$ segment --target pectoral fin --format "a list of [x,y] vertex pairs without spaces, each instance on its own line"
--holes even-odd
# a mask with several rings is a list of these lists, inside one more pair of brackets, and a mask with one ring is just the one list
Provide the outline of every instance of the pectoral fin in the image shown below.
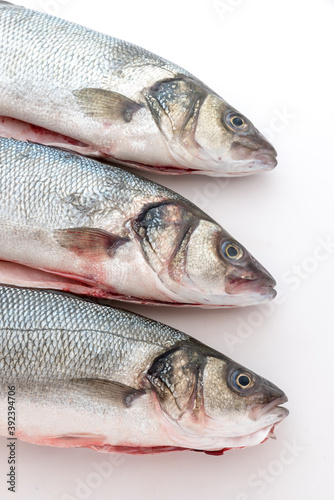
[[126,122],[130,122],[135,112],[143,106],[119,93],[103,89],[95,88],[84,88],[84,89],[73,91],[73,93],[77,100],[81,108],[86,115],[97,119],[114,121],[121,120]]
[[73,228],[57,230],[55,232],[57,240],[61,246],[81,256],[84,255],[94,258],[103,258],[108,256],[112,256],[116,249],[130,240],[128,238],[110,233],[101,229],[84,227],[80,227],[78,228]]
[[118,382],[104,379],[73,379],[69,382],[71,387],[80,390],[80,392],[84,392],[93,399],[102,400],[108,400],[108,401],[124,405],[126,407],[130,407],[134,400],[145,394],[146,391],[133,388]]

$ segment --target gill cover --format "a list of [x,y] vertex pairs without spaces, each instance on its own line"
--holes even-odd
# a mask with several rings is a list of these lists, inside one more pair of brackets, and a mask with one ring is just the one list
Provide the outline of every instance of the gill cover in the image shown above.
[[201,353],[190,347],[183,346],[178,348],[174,348],[155,359],[147,374],[147,377],[157,394],[162,410],[175,420],[181,419],[185,412],[191,412],[195,417],[203,406],[202,387],[203,372],[205,365],[205,358]]
[[171,154],[180,165],[198,173],[204,171],[211,175],[245,175],[257,171],[269,170],[275,167],[277,163],[275,150],[247,118],[240,113],[223,99],[197,79],[178,73],[175,77],[158,81],[150,87],[143,89],[143,95],[154,120],[164,137]]
[[208,92],[203,85],[188,77],[182,75],[174,78],[162,80],[157,82],[149,88],[145,89],[143,93],[149,108],[156,123],[170,145],[173,152],[177,155],[181,155],[181,150],[178,149],[178,145],[185,147],[190,151],[199,147],[195,140],[195,134],[199,112]]
[[181,272],[184,267],[185,252],[181,251],[187,244],[193,231],[197,226],[199,220],[198,216],[186,207],[179,203],[173,201],[147,207],[142,213],[133,223],[133,228],[140,241],[142,249],[151,267],[159,274],[168,267],[168,274],[172,277],[177,270]]

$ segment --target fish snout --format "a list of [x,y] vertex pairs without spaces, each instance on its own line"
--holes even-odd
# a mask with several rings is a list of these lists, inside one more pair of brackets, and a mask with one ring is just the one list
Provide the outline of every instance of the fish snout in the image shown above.
[[259,171],[263,171],[272,170],[277,164],[277,153],[274,147],[259,133],[258,134],[249,136],[239,136],[237,140],[232,145],[232,157],[234,160],[248,162],[248,169],[255,169]]
[[226,278],[226,291],[230,294],[239,294],[254,293],[262,295],[266,295],[268,299],[273,299],[276,295],[274,288],[276,286],[276,282],[272,275],[262,266],[258,263],[252,264],[245,269],[240,269],[234,268],[232,273]]
[[253,404],[250,413],[250,418],[255,421],[260,420],[266,420],[270,419],[278,422],[284,419],[290,412],[285,408],[280,406],[288,401],[286,394],[277,386],[265,378],[259,377],[259,381],[253,395]]
[[277,387],[270,383],[270,395],[267,400],[269,401],[264,404],[257,404],[252,408],[250,416],[252,420],[259,420],[265,417],[271,416],[275,418],[277,422],[287,417],[289,413],[289,410],[285,408],[280,406],[288,401],[288,399],[284,392]]
[[275,150],[272,150],[276,153],[275,154],[271,152],[266,150],[254,153],[251,158],[255,167],[255,163],[257,163],[260,169],[261,165],[263,170],[271,170],[275,168],[277,164],[277,157],[276,159],[277,154]]

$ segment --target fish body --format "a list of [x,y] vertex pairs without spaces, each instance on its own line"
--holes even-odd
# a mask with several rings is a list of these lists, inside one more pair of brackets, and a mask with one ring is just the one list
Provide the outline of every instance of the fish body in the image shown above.
[[275,282],[268,272],[237,242],[220,226],[192,203],[171,190],[119,168],[105,165],[92,159],[40,145],[0,138],[0,282],[4,284],[58,289],[71,292],[137,302],[213,306],[249,305],[273,298]]
[[117,162],[163,173],[202,173],[210,175],[243,175],[271,169],[276,165],[276,153],[273,148],[248,120],[191,74],[170,62],[134,45],[54,17],[0,1],[0,116],[0,128],[5,137],[32,140],[50,145],[64,143],[75,151],[84,154],[109,158]]
[[216,453],[227,448],[251,446],[262,442],[272,433],[273,427],[289,413],[278,405],[287,400],[284,393],[268,381],[187,335],[168,326],[128,312],[49,292],[0,287],[0,434],[6,437],[8,432],[7,409],[8,405],[7,394],[14,395],[14,405],[17,418],[15,424],[15,437],[32,443],[65,447],[88,447],[103,451],[113,451],[129,453],[155,453],[177,449],[193,449]]

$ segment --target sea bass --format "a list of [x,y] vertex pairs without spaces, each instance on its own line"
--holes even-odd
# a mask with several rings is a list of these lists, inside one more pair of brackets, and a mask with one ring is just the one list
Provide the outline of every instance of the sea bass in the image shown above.
[[180,304],[210,306],[227,306],[255,304],[273,298],[275,281],[269,273],[249,254],[247,250],[206,214],[186,199],[162,186],[117,167],[108,166],[88,158],[40,145],[0,138],[0,283],[34,287],[55,288],[76,293],[148,303]]
[[0,287],[0,434],[7,437],[8,427],[7,415],[9,400],[16,412],[15,437],[32,443],[64,447],[87,447],[101,451],[143,454],[184,449],[193,449],[219,454],[227,448],[243,448],[261,443],[273,434],[274,426],[288,415],[288,411],[278,405],[287,401],[285,394],[276,386],[218,352],[183,333],[165,325],[132,313],[54,293]]
[[164,173],[199,173],[218,176],[231,175],[244,175],[272,169],[276,164],[276,152],[250,121],[191,74],[170,62],[134,45],[48,15],[0,1],[0,115],[4,115],[0,121],[3,136],[23,140],[27,139],[49,145],[61,145],[83,154],[106,157],[123,164]]

